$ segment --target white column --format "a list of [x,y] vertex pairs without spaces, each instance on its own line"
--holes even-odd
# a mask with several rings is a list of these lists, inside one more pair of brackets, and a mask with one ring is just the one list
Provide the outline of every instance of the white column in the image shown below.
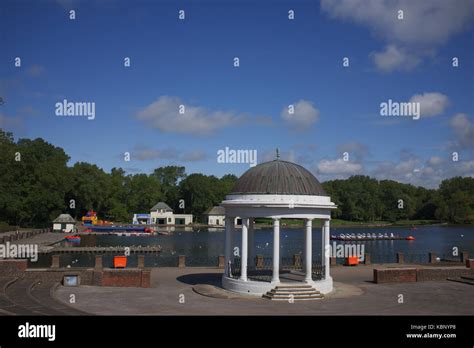
[[234,219],[233,217],[226,217],[225,220],[225,273],[224,273],[227,277],[229,274],[229,261],[232,261],[232,239],[233,235]]
[[[324,225],[324,246],[329,246],[330,244],[330,222],[329,220],[325,220]],[[328,279],[330,276],[330,257],[329,253],[324,252],[326,253],[322,255],[325,261],[324,266],[325,264],[325,279]]]
[[254,234],[254,222],[253,218],[249,218],[248,240],[249,253],[248,262],[250,269],[254,269],[255,267],[255,255]]
[[324,268],[325,266],[326,261],[325,258],[325,221],[322,221],[321,226],[321,263]]
[[312,220],[310,219],[306,219],[305,222],[305,281],[312,281]]
[[278,219],[274,219],[273,222],[273,271],[272,282],[279,282],[279,277],[280,249],[280,220]]
[[247,218],[242,218],[242,238],[241,259],[241,275],[240,279],[244,281],[247,281],[247,272],[248,250],[248,231],[249,219]]

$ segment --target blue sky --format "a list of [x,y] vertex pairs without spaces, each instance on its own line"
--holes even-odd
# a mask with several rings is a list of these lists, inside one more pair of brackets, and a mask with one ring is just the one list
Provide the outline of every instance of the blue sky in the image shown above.
[[[302,164],[313,172],[321,181],[363,174],[431,187],[435,187],[444,178],[457,175],[474,176],[474,0],[384,1],[357,0],[349,1],[166,1],[6,1],[0,5],[0,30],[2,37],[0,60],[0,94],[6,102],[0,108],[0,128],[14,132],[15,137],[41,138],[64,149],[71,158],[70,165],[78,161],[93,162],[108,171],[113,167],[122,167],[130,173],[146,172],[163,165],[185,165],[188,173],[199,172],[221,176],[227,173],[242,174],[249,164],[217,163],[217,151],[224,148],[257,150],[259,162],[274,159],[275,148],[279,148],[283,158]],[[389,99],[399,102],[420,101],[421,117],[418,121],[408,117],[382,117],[379,104]],[[83,117],[59,117],[55,115],[55,104],[64,100],[75,102],[95,102],[96,112],[94,121]],[[350,67],[342,67],[343,56],[350,58]],[[295,20],[288,20],[288,10],[295,10]],[[131,57],[131,67],[124,67],[124,57]],[[452,57],[459,57],[459,67],[452,67]],[[289,104],[296,106],[294,115],[287,114]],[[124,162],[124,152],[130,152],[132,161]],[[76,10],[76,19],[69,20],[69,10]],[[178,114],[178,105],[185,105],[185,115]],[[459,152],[459,161],[452,162],[453,151]],[[178,20],[178,12],[185,10],[185,20]],[[233,66],[234,57],[241,59],[239,68]],[[21,57],[21,67],[15,67],[15,57]],[[349,161],[342,160],[342,152],[349,152]],[[397,19],[401,8],[404,18]]]

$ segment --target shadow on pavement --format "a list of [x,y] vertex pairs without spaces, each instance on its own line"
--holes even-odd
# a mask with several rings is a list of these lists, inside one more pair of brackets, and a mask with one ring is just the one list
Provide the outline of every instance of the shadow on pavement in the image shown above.
[[204,284],[215,285],[213,286],[221,287],[221,282],[222,274],[218,273],[199,273],[195,274],[189,274],[177,277],[176,280],[177,280],[183,283],[191,285]]

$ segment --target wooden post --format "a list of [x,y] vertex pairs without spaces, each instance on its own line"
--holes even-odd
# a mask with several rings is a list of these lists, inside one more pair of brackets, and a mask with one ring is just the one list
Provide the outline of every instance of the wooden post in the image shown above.
[[95,258],[95,267],[93,267],[97,270],[99,270],[103,268],[103,259],[101,255],[96,255]]
[[397,252],[397,263],[402,264],[404,263],[404,256],[402,252]]
[[224,268],[225,266],[225,256],[221,255],[219,255],[218,258],[218,268]]
[[178,266],[179,268],[183,268],[186,267],[186,256],[184,255],[179,255],[178,260]]
[[432,264],[436,263],[437,262],[436,259],[436,253],[432,252],[430,252],[429,255],[429,263]]
[[366,265],[370,265],[371,263],[371,254],[369,253],[365,253],[364,256],[364,262]]
[[142,269],[145,268],[145,256],[143,255],[138,255],[137,258],[137,267]]
[[52,255],[52,261],[51,268],[56,269],[58,269],[60,266],[60,255]]

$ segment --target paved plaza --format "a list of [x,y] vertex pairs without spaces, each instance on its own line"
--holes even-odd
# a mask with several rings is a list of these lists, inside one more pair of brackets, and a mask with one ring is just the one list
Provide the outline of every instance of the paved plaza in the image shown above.
[[[243,296],[225,291],[220,286],[222,270],[215,268],[156,268],[152,270],[152,279],[151,288],[128,288],[81,286],[77,288],[59,287],[55,293],[57,299],[67,303],[71,293],[75,295],[76,303],[72,307],[84,312],[101,315],[474,315],[474,287],[471,285],[447,281],[435,281],[404,283],[378,284],[372,283],[373,266],[360,266],[352,268],[339,266],[331,269],[335,290],[322,300],[286,302],[272,301],[257,297]],[[398,295],[403,295],[403,303],[399,303],[401,297]]]

